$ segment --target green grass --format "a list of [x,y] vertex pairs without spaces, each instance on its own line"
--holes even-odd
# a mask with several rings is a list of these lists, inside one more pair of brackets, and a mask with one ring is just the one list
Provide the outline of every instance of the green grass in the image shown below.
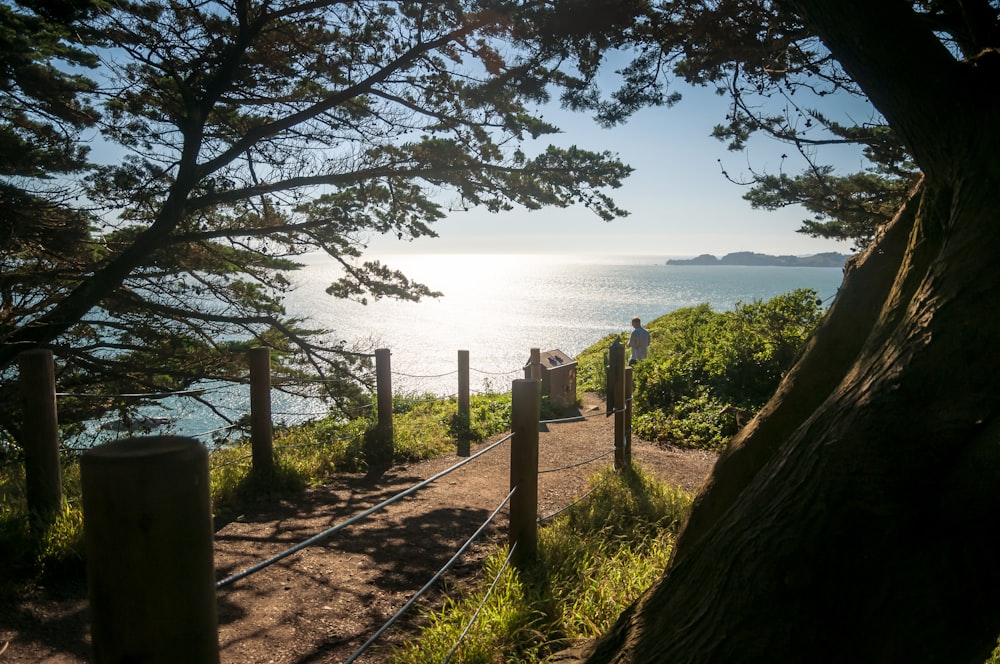
[[[211,500],[216,514],[242,509],[247,505],[265,503],[326,482],[340,473],[367,471],[366,433],[375,425],[371,418],[345,420],[337,416],[276,430],[274,437],[275,467],[272,473],[253,472],[250,444],[247,440],[216,449],[209,459]],[[29,528],[23,463],[12,462],[0,468],[0,549],[8,553],[2,578],[14,584],[62,574],[83,574],[83,522],[78,458],[66,454],[62,461],[63,506],[51,524],[42,530]],[[488,394],[471,396],[469,421],[457,423],[457,400],[418,395],[398,397],[394,401],[394,460],[398,462],[417,461],[456,451],[460,439],[473,443],[510,428],[510,394]]]
[[481,576],[472,586],[451,590],[443,608],[427,617],[427,626],[392,653],[391,664],[427,664],[445,661],[480,605],[478,617],[450,659],[457,664],[538,661],[578,639],[595,637],[608,629],[619,614],[661,575],[670,553],[676,529],[690,508],[690,495],[654,481],[638,467],[632,472],[613,474],[610,470],[592,479],[593,493],[540,529],[537,561],[523,571],[504,565],[508,548],[499,545],[487,558]]
[[[398,662],[439,661],[452,648],[491,579],[498,576],[497,586],[453,662],[495,662],[502,652],[506,661],[533,661],[573,639],[597,636],[662,572],[672,544],[674,529],[690,505],[687,495],[654,483],[640,471],[594,477],[595,489],[584,501],[555,517],[540,533],[537,563],[520,571],[504,566],[506,550],[498,547],[488,558],[480,581],[471,589],[459,589],[421,638],[396,656]],[[213,506],[217,513],[266,502],[327,481],[339,473],[367,470],[365,440],[374,423],[367,419],[345,421],[332,418],[275,431],[275,471],[267,475],[253,472],[249,442],[220,448],[210,456],[210,482]],[[42,536],[33,538],[27,527],[23,472],[17,463],[0,472],[0,547],[17,552],[9,569],[20,575],[20,583],[52,577],[55,573],[83,574],[83,554],[78,463],[68,457],[63,467],[65,507]],[[396,461],[412,461],[454,452],[461,440],[475,442],[510,429],[510,395],[473,396],[468,421],[458,421],[455,401],[415,396],[400,398],[394,404],[394,451]],[[561,415],[543,403],[542,418]]]
[[82,538],[83,524],[80,496],[79,467],[72,458],[66,457],[62,471],[62,504],[50,523],[32,526],[27,513],[25,480],[23,464],[11,464],[0,470],[0,548],[6,552],[3,570],[0,574],[0,579],[7,583],[27,574],[36,577],[58,578],[63,575],[83,574]]

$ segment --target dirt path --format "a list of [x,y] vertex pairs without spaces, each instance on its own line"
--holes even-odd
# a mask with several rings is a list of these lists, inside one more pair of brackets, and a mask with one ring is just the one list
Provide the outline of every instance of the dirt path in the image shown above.
[[[509,445],[502,445],[420,491],[306,549],[219,591],[219,638],[222,664],[294,664],[344,662],[439,570],[506,496],[509,479]],[[450,455],[421,463],[394,467],[375,482],[351,475],[268,508],[217,523],[215,560],[220,580],[253,566],[454,465],[462,458]],[[39,589],[15,607],[0,608],[0,648],[9,641],[8,650],[0,655],[0,664],[16,663],[81,664],[89,660],[84,588]],[[586,488],[588,477],[611,464],[613,419],[602,416],[603,404],[595,395],[584,395],[583,421],[544,425],[539,439],[539,512],[543,517],[567,505]],[[634,439],[633,460],[662,481],[693,491],[698,487],[716,459],[714,454],[663,449]],[[444,578],[447,585],[459,585],[475,573],[489,541],[488,536],[473,546]],[[357,662],[380,662],[379,651],[407,634],[394,626]],[[490,529],[493,536],[504,537],[506,517],[502,513]],[[407,621],[420,614],[416,606],[407,615]],[[429,602],[441,599],[433,590]]]

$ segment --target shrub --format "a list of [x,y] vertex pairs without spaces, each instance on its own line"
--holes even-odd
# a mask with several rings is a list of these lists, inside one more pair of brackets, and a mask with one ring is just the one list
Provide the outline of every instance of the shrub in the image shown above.
[[[653,341],[648,359],[634,366],[633,431],[642,438],[685,446],[715,449],[722,447],[737,430],[737,413],[750,417],[766,403],[791,365],[822,315],[821,303],[812,289],[800,289],[768,300],[737,304],[731,312],[715,312],[706,304],[680,309],[652,321],[648,325]],[[617,335],[612,335],[582,352],[578,358],[578,382],[586,389],[603,391],[607,348]]]

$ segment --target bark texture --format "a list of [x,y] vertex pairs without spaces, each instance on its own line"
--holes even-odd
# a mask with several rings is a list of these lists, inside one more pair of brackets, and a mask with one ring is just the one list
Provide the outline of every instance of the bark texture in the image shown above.
[[961,63],[921,32],[908,2],[792,1],[909,144],[926,177],[880,239],[846,271],[844,284],[828,316],[770,403],[727,449],[701,492],[663,578],[619,618],[612,631],[578,657],[591,664],[718,662],[984,662],[1000,634],[1000,435],[1000,353],[993,347],[1000,336],[1000,179],[996,73],[989,58]]

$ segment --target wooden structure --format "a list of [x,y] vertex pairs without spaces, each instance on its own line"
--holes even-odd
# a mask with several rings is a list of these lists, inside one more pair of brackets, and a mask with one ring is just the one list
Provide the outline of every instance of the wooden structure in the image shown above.
[[[577,362],[558,349],[538,353],[538,365],[540,369],[541,391],[542,395],[548,395],[553,403],[566,407],[570,407],[576,404],[577,398],[576,384]],[[535,355],[533,352],[531,360],[524,366],[525,378],[531,378],[533,362]]]

